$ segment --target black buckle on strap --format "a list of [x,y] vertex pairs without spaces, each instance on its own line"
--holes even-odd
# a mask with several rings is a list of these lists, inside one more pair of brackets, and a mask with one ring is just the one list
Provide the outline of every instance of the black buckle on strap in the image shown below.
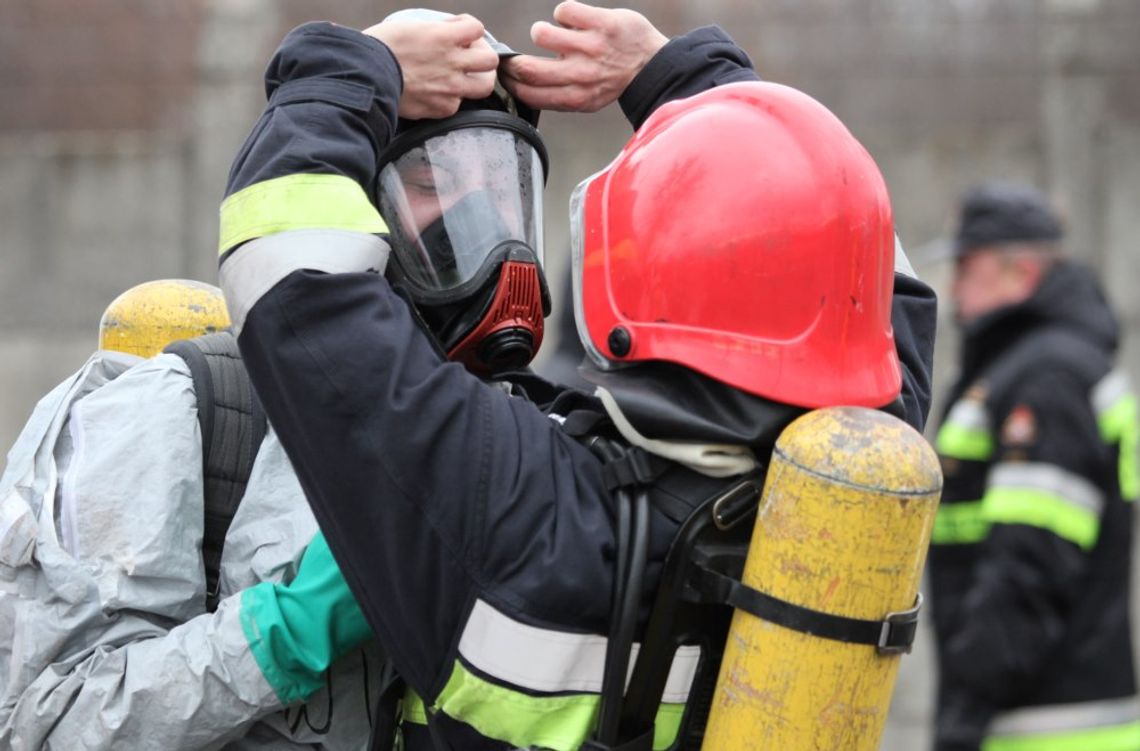
[[879,655],[910,654],[917,631],[918,616],[924,601],[922,593],[918,592],[916,596],[915,605],[911,608],[903,611],[888,613],[881,625],[879,640],[876,646]]
[[729,488],[712,502],[712,515],[715,526],[722,531],[727,531],[746,518],[756,510],[762,488],[762,478],[758,480],[748,477]]
[[886,656],[910,652],[916,635],[918,616],[923,600],[920,592],[913,607],[904,611],[889,613],[881,620],[865,620],[826,613],[785,601],[754,589],[728,575],[711,568],[708,561],[698,561],[696,565],[699,573],[694,584],[704,602],[719,602],[749,613],[763,620],[800,632],[836,641],[874,646],[879,654]]
[[610,491],[633,486],[652,484],[668,467],[668,461],[637,447],[630,447],[620,457],[609,460],[603,465],[603,480]]

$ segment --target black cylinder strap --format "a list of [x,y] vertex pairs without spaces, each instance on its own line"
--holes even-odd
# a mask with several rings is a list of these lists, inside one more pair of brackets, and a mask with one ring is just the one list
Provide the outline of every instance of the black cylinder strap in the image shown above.
[[696,585],[704,601],[724,603],[769,622],[800,632],[832,640],[874,646],[881,655],[909,653],[915,638],[919,611],[923,602],[921,592],[917,595],[915,605],[908,610],[888,614],[881,620],[866,620],[825,613],[781,600],[752,588],[729,576],[698,563],[699,577]]

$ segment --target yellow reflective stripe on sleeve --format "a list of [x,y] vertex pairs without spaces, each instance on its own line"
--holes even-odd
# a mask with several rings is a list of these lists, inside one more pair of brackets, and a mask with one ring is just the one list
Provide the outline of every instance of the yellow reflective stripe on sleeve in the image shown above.
[[[447,684],[432,708],[470,725],[486,737],[504,741],[523,748],[536,747],[558,751],[577,751],[593,729],[600,702],[599,695],[594,693],[539,696],[519,692],[489,682],[471,672],[457,661]],[[685,704],[663,703],[656,714],[653,751],[661,751],[672,746],[679,732],[685,709]],[[405,718],[426,723],[426,715],[419,721],[406,707]]]
[[982,517],[990,523],[1021,524],[1045,529],[1087,550],[1095,545],[1099,532],[1099,519],[1096,513],[1089,509],[1075,504],[1063,497],[1049,492],[1035,489],[997,486],[988,489],[982,501]]
[[1140,443],[1140,407],[1134,394],[1128,393],[1115,400],[1109,407],[1098,414],[1098,424],[1102,438],[1107,444],[1119,446],[1119,482],[1122,497],[1126,500],[1134,501],[1140,498]]
[[930,541],[934,544],[966,544],[982,542],[988,534],[990,523],[983,517],[981,500],[941,504],[937,511]]
[[1122,725],[1051,733],[987,738],[982,745],[982,751],[1135,751],[1140,748],[1140,721]]
[[402,721],[422,725],[427,725],[427,715],[426,708],[422,699],[409,686],[405,691],[402,707]]
[[662,751],[671,747],[676,740],[679,733],[684,714],[685,704],[664,703],[660,705],[655,721],[654,737],[652,747],[653,751]]
[[944,456],[956,459],[965,460],[984,461],[992,456],[994,449],[993,438],[987,430],[967,427],[957,424],[948,422],[942,426],[937,435],[935,446],[938,453]]
[[360,185],[346,176],[327,174],[296,174],[268,180],[250,186],[228,197],[221,205],[219,253],[224,253],[234,247],[255,238],[297,229],[331,229],[355,231],[373,234],[387,232],[386,225]]
[[557,751],[576,751],[586,739],[595,722],[600,700],[598,694],[575,694],[551,696],[534,696],[511,690],[489,682],[472,673],[457,661],[447,683],[434,705],[434,709],[469,724],[486,737],[505,741],[520,747],[536,746]]

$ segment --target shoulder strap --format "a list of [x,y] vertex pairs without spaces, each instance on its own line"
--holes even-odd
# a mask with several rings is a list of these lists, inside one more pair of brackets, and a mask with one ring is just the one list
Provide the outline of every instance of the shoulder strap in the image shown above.
[[204,485],[205,489],[203,553],[207,585],[207,609],[212,612],[217,606],[221,558],[226,534],[242,498],[259,448],[266,431],[267,421],[241,360],[235,336],[229,330],[172,343],[164,351],[183,357],[190,369],[197,400],[199,422],[202,436]]

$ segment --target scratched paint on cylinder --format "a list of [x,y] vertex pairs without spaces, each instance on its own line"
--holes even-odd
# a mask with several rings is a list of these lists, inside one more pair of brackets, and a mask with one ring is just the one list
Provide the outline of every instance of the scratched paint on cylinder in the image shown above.
[[223,330],[231,324],[222,291],[216,287],[192,280],[170,279],[147,282],[131,288],[117,297],[106,309],[100,321],[98,348],[118,351],[149,358],[159,353],[171,342]]
[[[830,408],[811,412],[791,424],[780,437],[772,459],[743,577],[747,585],[789,602],[836,615],[879,621],[888,613],[913,607],[941,487],[941,475],[935,454],[923,438],[903,422],[881,412],[859,408]],[[899,656],[882,656],[871,646],[833,641],[793,631],[739,611],[735,612],[703,749],[877,750],[897,673]]]

